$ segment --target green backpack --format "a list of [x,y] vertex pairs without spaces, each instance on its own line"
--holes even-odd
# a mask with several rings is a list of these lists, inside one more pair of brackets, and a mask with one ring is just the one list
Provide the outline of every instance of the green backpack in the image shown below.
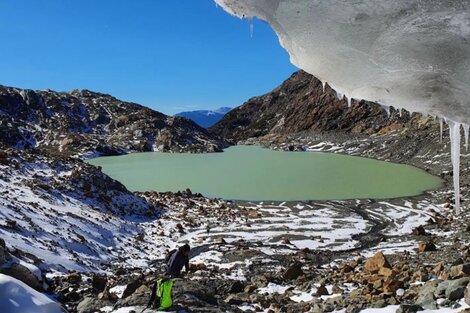
[[157,287],[156,296],[160,301],[160,305],[157,310],[165,310],[171,307],[172,305],[172,292],[173,282],[169,279],[161,279],[157,281]]

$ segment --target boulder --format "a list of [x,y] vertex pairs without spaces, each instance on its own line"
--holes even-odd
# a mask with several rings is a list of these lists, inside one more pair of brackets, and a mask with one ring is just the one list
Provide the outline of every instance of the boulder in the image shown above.
[[101,292],[104,291],[107,284],[107,277],[105,276],[98,275],[94,275],[92,279],[92,286],[97,292]]
[[243,291],[247,293],[251,293],[255,291],[255,290],[259,288],[257,286],[253,284],[250,284],[246,286]]
[[381,251],[378,251],[374,256],[370,258],[365,262],[364,269],[367,272],[372,273],[377,272],[382,268],[388,268],[390,269],[391,267],[388,261],[384,255]]
[[437,287],[440,282],[439,280],[433,280],[425,283],[420,289],[417,297],[415,303],[426,309],[432,310],[437,309],[437,306],[435,301],[435,297],[434,295],[437,289]]
[[464,299],[466,304],[470,305],[470,284],[468,284],[465,289],[464,292]]
[[433,272],[437,274],[441,272],[445,269],[444,264],[443,262],[439,262],[438,265],[437,263],[433,270]]
[[465,276],[470,276],[470,263],[466,263],[457,265],[451,267],[450,272],[450,277],[455,278],[457,278]]
[[419,243],[417,248],[419,252],[421,252],[436,251],[437,249],[433,242],[421,242]]
[[470,282],[470,277],[464,277],[459,279],[448,281],[449,282],[447,287],[445,291],[445,295],[449,300],[453,301],[458,300],[464,297],[464,292],[466,287]]
[[217,299],[213,296],[218,293],[217,288],[214,284],[209,281],[194,281],[179,279],[173,279],[173,294],[176,295],[186,294],[191,295],[199,299],[199,301],[215,305],[218,303]]
[[381,267],[378,272],[379,275],[387,277],[395,276],[397,273],[397,271],[393,269],[385,267]]
[[423,225],[419,226],[413,229],[412,234],[413,232],[413,235],[419,236],[423,236],[427,235],[427,234],[423,226],[421,226]]
[[[249,301],[248,297],[243,297],[242,294],[232,294],[225,298],[224,302],[230,305],[242,305],[242,304]],[[247,300],[248,298],[248,301]]]
[[81,282],[82,280],[81,274],[78,272],[73,272],[75,273],[71,273],[67,278],[67,281],[72,284],[77,284]]
[[86,297],[78,304],[77,309],[77,313],[91,313],[100,312],[100,309],[106,306],[109,306],[113,304],[109,301],[105,301],[99,300],[95,298],[90,297]]
[[115,306],[117,307],[138,306],[144,306],[148,304],[149,298],[150,300],[151,289],[145,285],[140,285],[139,287],[135,289],[133,293],[125,298],[120,299],[116,304]]
[[252,276],[251,283],[254,285],[258,288],[262,288],[266,286],[267,286],[268,282],[269,282],[268,278],[264,275],[257,275],[253,277]]
[[302,265],[300,263],[296,263],[292,265],[284,272],[283,277],[284,279],[289,280],[294,280],[301,276],[305,275],[305,274],[302,269]]
[[316,293],[315,291],[315,296],[319,297],[322,296],[329,295],[329,293],[325,286],[326,285],[320,285],[322,286],[318,287]]
[[240,281],[235,281],[230,287],[229,292],[232,293],[239,293],[244,291],[245,287],[245,285]]
[[121,298],[124,299],[132,295],[139,287],[143,285],[143,283],[141,279],[137,279],[127,285],[126,288],[123,293]]
[[38,277],[31,272],[28,268],[22,265],[14,263],[9,267],[4,268],[0,269],[0,273],[13,277],[21,281],[37,291],[43,291],[43,284],[39,281]]
[[396,313],[415,313],[419,311],[423,311],[423,309],[421,306],[414,304],[401,304],[397,310],[396,309]]

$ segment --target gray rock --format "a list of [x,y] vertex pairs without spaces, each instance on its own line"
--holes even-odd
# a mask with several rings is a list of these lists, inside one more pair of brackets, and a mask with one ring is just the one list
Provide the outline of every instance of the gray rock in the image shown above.
[[431,309],[429,310],[437,309],[434,293],[435,295],[438,284],[442,281],[438,280],[427,281],[420,289],[416,300],[416,304],[426,309]]
[[323,313],[324,311],[322,304],[318,303],[315,303],[311,309],[311,312],[316,313]]
[[77,309],[77,313],[91,313],[100,312],[100,309],[103,307],[112,305],[112,303],[108,301],[104,301],[94,298],[90,297],[86,297],[78,304]]
[[118,301],[115,306],[117,307],[132,306],[145,306],[147,305],[149,300],[150,300],[151,289],[144,285],[142,285],[134,291],[131,295]]
[[350,304],[346,309],[346,313],[358,313],[362,310],[362,306],[359,306],[355,304]]
[[464,297],[464,292],[465,288],[470,282],[470,278],[468,277],[458,279],[449,281],[449,284],[445,292],[446,297],[450,300],[453,301],[460,299]]
[[465,303],[470,305],[470,284],[468,284],[465,289],[464,292],[464,297]]
[[452,266],[450,270],[450,275],[452,278],[456,278],[466,276],[470,276],[470,263],[463,263],[465,264],[460,264]]
[[173,294],[175,295],[186,294],[191,295],[204,302],[210,304],[215,305],[218,303],[214,296],[217,292],[216,287],[209,282],[203,283],[196,281],[192,281],[180,279],[173,279]]
[[415,313],[419,311],[421,311],[424,309],[420,306],[415,304],[401,304],[399,308],[396,311],[396,313]]
[[126,288],[123,293],[122,297],[123,299],[128,297],[132,295],[139,287],[143,285],[143,283],[142,279],[138,279],[134,281],[133,281],[126,286]]

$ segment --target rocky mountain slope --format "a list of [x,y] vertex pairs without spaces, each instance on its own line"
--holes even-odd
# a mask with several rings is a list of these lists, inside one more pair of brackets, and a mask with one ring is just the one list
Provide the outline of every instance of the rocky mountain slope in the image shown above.
[[83,90],[76,90],[71,92],[35,91],[0,86],[0,142],[19,149],[32,148],[44,149],[65,155],[79,155],[84,156],[120,154],[135,151],[209,152],[220,151],[223,146],[222,142],[216,139],[205,130],[189,120],[177,117],[171,117],[136,104],[121,101],[109,95]]
[[42,269],[66,272],[70,270],[89,271],[102,269],[104,264],[117,260],[121,254],[130,255],[134,254],[134,258],[126,258],[123,263],[138,262],[139,249],[130,243],[142,230],[136,221],[155,220],[159,215],[160,211],[140,197],[130,192],[120,183],[103,174],[100,169],[74,158],[58,158],[25,151],[19,151],[0,145],[0,238],[5,239],[6,246]]
[[[362,101],[352,101],[349,106],[346,98],[338,99],[336,92],[311,75],[303,71],[298,71],[273,91],[264,95],[252,98],[241,106],[234,109],[224,116],[225,117],[210,129],[212,133],[222,136],[235,142],[254,137],[260,137],[268,135],[286,135],[308,131],[319,133],[334,132],[360,135],[387,134],[396,131],[400,131],[406,128],[415,128],[422,124],[422,120],[426,118],[419,114],[411,114],[405,111],[399,112],[393,109],[388,113],[378,104]],[[428,119],[425,121],[431,126],[436,127],[437,123]]]
[[207,128],[211,127],[223,118],[225,114],[229,112],[231,108],[226,107],[222,107],[216,110],[201,110],[182,112],[175,115],[178,116],[185,117],[192,120],[196,123],[202,127]]

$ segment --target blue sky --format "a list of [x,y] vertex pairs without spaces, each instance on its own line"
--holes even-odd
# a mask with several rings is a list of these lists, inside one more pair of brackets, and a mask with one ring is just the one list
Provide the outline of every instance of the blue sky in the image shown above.
[[121,99],[136,102],[169,114],[196,109],[213,109],[222,106],[238,106],[249,98],[270,91],[297,69],[289,63],[288,55],[280,46],[274,33],[268,25],[258,20],[253,21],[254,33],[251,38],[249,22],[228,15],[211,0],[17,0],[1,0],[0,5],[0,36],[2,43],[0,50],[0,84],[31,89],[51,89],[61,91],[84,88],[111,94]]

